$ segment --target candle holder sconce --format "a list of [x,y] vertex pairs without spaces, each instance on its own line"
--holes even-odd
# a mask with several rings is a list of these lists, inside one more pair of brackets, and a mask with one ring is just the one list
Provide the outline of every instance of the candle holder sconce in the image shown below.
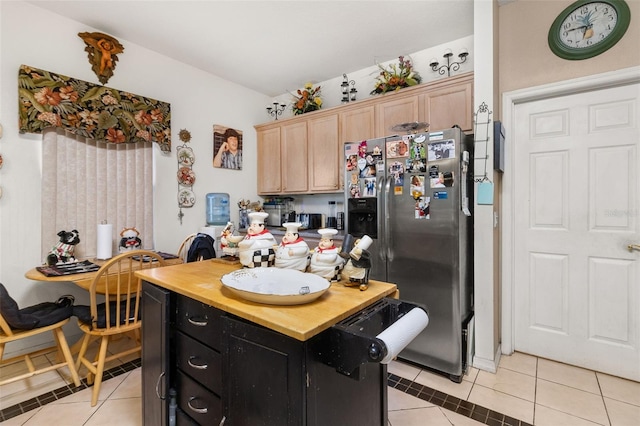
[[267,111],[270,116],[275,117],[275,120],[278,120],[278,116],[282,115],[283,112],[286,106],[285,104],[280,104],[277,102],[273,102],[273,108],[272,106],[266,107]]
[[443,57],[446,61],[446,64],[439,66],[439,62],[436,58],[432,58],[429,65],[430,65],[432,70],[439,73],[440,75],[444,75],[445,71],[450,78],[451,74],[451,70],[456,71],[460,70],[460,65],[465,62],[469,54],[467,49],[463,48],[458,55],[460,59],[459,62],[450,62],[451,58],[453,55],[451,49],[446,49]]
[[[357,96],[357,90],[355,87],[355,80],[349,80],[346,74],[343,74],[343,80],[341,84],[342,96],[341,103],[347,103],[351,101],[355,101]],[[349,85],[351,87],[349,90]]]

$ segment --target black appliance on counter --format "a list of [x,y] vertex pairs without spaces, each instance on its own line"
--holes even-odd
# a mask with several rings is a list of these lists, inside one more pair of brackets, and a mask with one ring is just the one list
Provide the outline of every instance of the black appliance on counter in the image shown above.
[[302,224],[301,229],[318,229],[322,227],[322,214],[306,213],[296,214],[296,221]]

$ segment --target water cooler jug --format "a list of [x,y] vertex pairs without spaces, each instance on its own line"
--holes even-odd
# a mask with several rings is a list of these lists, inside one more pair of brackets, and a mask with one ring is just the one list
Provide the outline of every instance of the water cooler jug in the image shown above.
[[206,219],[207,225],[226,225],[230,221],[230,217],[229,194],[225,193],[208,193],[206,196]]

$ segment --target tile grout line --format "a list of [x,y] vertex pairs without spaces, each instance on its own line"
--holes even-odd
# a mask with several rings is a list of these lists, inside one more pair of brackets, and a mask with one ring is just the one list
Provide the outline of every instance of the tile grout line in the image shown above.
[[[505,415],[420,384],[412,380],[388,373],[388,386],[396,389],[445,409],[492,426],[532,426],[525,422],[511,418]],[[67,385],[9,407],[0,410],[0,422],[7,420],[68,396],[90,387],[83,378],[79,387]],[[105,371],[104,381],[132,370],[141,366],[141,360],[137,359]]]
[[[72,384],[66,385],[6,408],[0,410],[0,423],[12,418],[66,397],[90,387],[85,379],[81,380],[80,386],[76,387]],[[141,366],[141,359],[140,358],[125,363],[105,371],[103,377],[103,382],[109,379],[133,370]]]
[[526,422],[486,408],[420,384],[409,379],[403,378],[392,373],[388,373],[388,386],[453,412],[491,426],[534,426]]

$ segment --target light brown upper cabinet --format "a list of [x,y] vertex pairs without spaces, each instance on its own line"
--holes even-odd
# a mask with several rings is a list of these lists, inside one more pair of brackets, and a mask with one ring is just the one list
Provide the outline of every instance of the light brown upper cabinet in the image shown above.
[[430,90],[420,96],[420,104],[422,111],[421,118],[430,124],[429,130],[442,130],[458,125],[464,132],[471,132],[473,127],[473,98],[472,79],[470,80],[457,82],[456,84]]
[[419,103],[418,94],[400,98],[387,95],[383,95],[385,100],[381,100],[376,106],[376,136],[381,137],[398,133],[393,131],[392,127],[396,125],[411,122],[416,122],[420,120],[419,113]]
[[289,123],[281,127],[281,137],[282,161],[281,165],[282,187],[282,193],[304,193],[309,191],[307,170],[308,164],[308,148],[307,129],[308,123],[305,121]]
[[332,192],[341,191],[340,184],[340,154],[338,132],[338,114],[334,113],[316,118],[312,118],[307,122],[308,130],[308,156],[309,192]]
[[347,108],[339,113],[340,129],[340,145],[342,146],[348,142],[357,142],[375,137],[375,105],[371,105],[353,108]]
[[276,194],[280,193],[282,189],[281,168],[281,145],[280,136],[281,130],[279,126],[271,128],[257,131],[257,173],[258,179],[257,186],[259,194]]
[[458,124],[467,134],[473,131],[473,72],[455,76],[346,104],[289,118],[255,126],[257,132],[258,178],[258,194],[263,195],[328,193],[338,193],[344,191],[344,162],[343,145],[347,142],[354,142],[398,133],[391,130],[394,125],[412,122],[428,122],[430,131],[444,130]]

